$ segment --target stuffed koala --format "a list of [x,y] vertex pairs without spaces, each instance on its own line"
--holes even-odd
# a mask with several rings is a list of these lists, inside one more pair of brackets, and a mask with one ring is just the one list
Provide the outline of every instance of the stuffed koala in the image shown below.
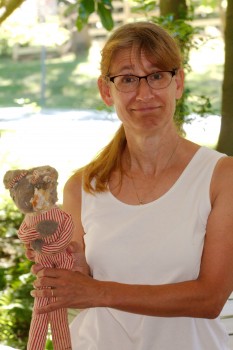
[[[25,170],[11,170],[6,172],[3,181],[6,188],[9,189],[10,195],[20,211],[26,215],[19,229],[18,234],[21,241],[25,244],[30,244],[31,248],[35,251],[35,261],[44,267],[48,267],[68,269],[74,269],[75,263],[75,254],[68,253],[66,249],[72,239],[73,223],[70,215],[61,210],[56,206],[57,196],[57,183],[58,175],[57,170],[49,166],[43,166]],[[27,350],[44,350],[45,346],[49,323],[50,323],[54,350],[60,350],[71,349],[71,344],[67,313],[67,309],[61,309],[47,314],[37,314],[33,311],[28,343]],[[56,300],[51,290],[51,298],[35,298],[34,310]]]

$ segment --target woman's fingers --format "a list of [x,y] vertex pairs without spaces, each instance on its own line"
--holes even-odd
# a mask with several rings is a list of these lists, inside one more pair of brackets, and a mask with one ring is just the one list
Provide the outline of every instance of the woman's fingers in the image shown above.
[[[72,241],[67,248],[67,252],[73,256],[73,261],[74,259],[72,271],[78,271],[84,274],[88,275],[90,274],[90,270],[88,265],[86,261],[83,244],[79,242]],[[25,254],[27,258],[31,261],[35,262],[35,251],[32,249],[30,244],[25,244]],[[32,268],[32,273],[35,274],[42,268],[38,266],[36,266]]]
[[[37,279],[34,282],[34,286],[37,288],[45,287],[50,288],[61,287],[61,288],[65,287],[69,284],[71,284],[74,276],[73,275],[69,270],[46,268],[39,269],[39,265],[38,267],[38,271],[36,274]],[[38,265],[33,265],[36,266]]]
[[32,265],[31,269],[31,273],[35,275],[37,275],[39,271],[43,269],[44,267],[42,265],[38,264],[33,264],[35,265]]
[[84,251],[84,248],[82,243],[80,243],[82,242],[72,241],[67,248],[67,251],[70,253],[79,253]]
[[72,270],[74,271],[78,271],[84,274],[88,275],[90,272],[89,266],[88,265],[86,261],[84,249],[83,244],[80,242],[72,241],[69,245],[67,249],[67,252],[71,254],[72,254],[74,261]]
[[31,261],[35,261],[35,251],[31,248],[30,244],[25,244],[25,254],[27,258]]

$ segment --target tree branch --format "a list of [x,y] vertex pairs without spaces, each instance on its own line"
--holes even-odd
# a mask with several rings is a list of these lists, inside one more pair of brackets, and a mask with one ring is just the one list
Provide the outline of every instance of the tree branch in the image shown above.
[[4,9],[4,11],[0,17],[0,26],[17,8],[21,7],[19,6],[26,0],[7,0],[4,5],[2,4],[4,3],[0,2],[0,10]]

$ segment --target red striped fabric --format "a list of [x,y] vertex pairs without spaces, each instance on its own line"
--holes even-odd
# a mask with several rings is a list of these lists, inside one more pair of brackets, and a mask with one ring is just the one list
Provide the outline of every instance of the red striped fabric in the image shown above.
[[[45,267],[59,268],[72,270],[76,263],[76,255],[68,253],[65,251],[72,238],[72,234],[74,225],[71,216],[57,207],[51,208],[51,210],[34,215],[27,214],[18,231],[18,236],[23,243],[29,243],[37,239],[42,239],[44,244],[41,252],[35,251],[35,262],[40,264]],[[34,311],[36,309],[56,301],[55,297],[52,298],[35,298],[34,305],[28,340],[27,350],[44,350],[49,326],[50,324],[51,329],[53,345],[54,350],[71,350],[71,342],[68,322],[67,309],[60,309],[50,313],[38,315]],[[36,225],[43,220],[50,220],[55,221],[59,224],[56,230],[50,237],[41,237],[39,233],[36,230]]]
[[[53,254],[61,251],[65,249],[69,243],[72,237],[73,223],[70,215],[66,213],[57,207],[55,207],[47,211],[37,214],[27,214],[19,229],[18,234],[20,240],[24,243],[29,243],[36,239],[43,239],[44,245],[42,249],[42,253],[49,254]],[[41,237],[39,233],[36,230],[36,225],[40,222],[46,220],[51,220],[56,222],[59,224],[54,234],[48,237]]]
[[29,173],[26,171],[24,171],[22,172],[18,175],[14,177],[7,187],[8,189],[12,189],[15,185],[17,183],[24,177]]

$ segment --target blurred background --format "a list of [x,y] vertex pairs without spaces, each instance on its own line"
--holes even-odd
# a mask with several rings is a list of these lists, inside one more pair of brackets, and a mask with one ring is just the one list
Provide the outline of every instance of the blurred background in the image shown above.
[[[55,167],[59,172],[59,203],[62,203],[62,191],[65,181],[76,169],[89,161],[110,139],[119,126],[114,110],[105,106],[100,98],[96,83],[99,73],[100,52],[104,42],[113,29],[124,23],[141,20],[149,20],[164,26],[178,41],[183,52],[186,86],[184,97],[178,104],[175,118],[180,131],[187,138],[200,144],[216,149],[233,156],[233,117],[232,108],[233,74],[232,70],[233,54],[232,42],[233,28],[233,0],[162,0],[158,1],[140,0],[131,1],[103,0],[0,0],[0,188],[0,343],[19,349],[26,349],[27,337],[33,299],[28,295],[31,288],[32,277],[29,272],[30,264],[25,258],[23,249],[17,238],[17,230],[22,218],[12,203],[1,180],[8,169],[25,168],[48,164]],[[233,305],[231,299],[223,311],[224,324],[233,335]],[[46,349],[52,349],[49,336]]]

